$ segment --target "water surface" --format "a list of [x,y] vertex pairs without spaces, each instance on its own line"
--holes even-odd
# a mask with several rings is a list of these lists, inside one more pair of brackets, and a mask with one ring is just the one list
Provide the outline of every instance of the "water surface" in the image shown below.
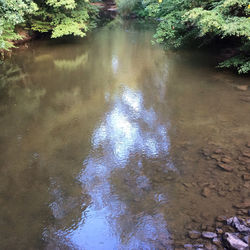
[[[200,150],[205,147],[222,148],[231,154],[241,149],[250,138],[250,103],[241,100],[250,95],[249,91],[241,92],[234,87],[238,84],[248,84],[247,79],[237,77],[231,74],[217,71],[208,65],[209,55],[192,52],[164,52],[160,46],[151,46],[152,29],[126,23],[123,27],[99,29],[86,39],[67,42],[34,42],[28,49],[20,50],[1,67],[0,118],[0,160],[1,164],[0,185],[0,249],[173,249],[173,242],[184,240],[188,229],[211,223],[216,215],[233,213],[232,204],[249,195],[249,191],[243,187],[244,183],[238,174],[223,172],[201,155]],[[222,196],[217,188],[209,197],[201,196],[201,188],[207,183],[227,192]]]

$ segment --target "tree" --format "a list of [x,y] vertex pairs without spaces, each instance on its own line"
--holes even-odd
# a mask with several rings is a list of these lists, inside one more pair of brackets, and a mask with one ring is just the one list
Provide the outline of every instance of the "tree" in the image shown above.
[[81,37],[85,36],[87,31],[96,26],[94,21],[97,15],[97,9],[89,4],[88,0],[49,0],[45,1],[41,0],[34,0],[38,7],[38,9],[35,13],[30,19],[32,31],[33,30],[40,32],[52,32],[51,37],[55,38],[70,34]]
[[17,40],[21,38],[21,36],[16,33],[15,30],[16,25],[23,23],[26,20],[24,19],[25,15],[30,14],[36,10],[36,5],[31,1],[33,0],[0,0],[0,50],[7,50],[14,46],[13,45],[12,40]]
[[[192,0],[188,1],[182,0],[163,0],[161,3],[156,0],[141,0],[143,11],[143,16],[150,17],[158,20],[159,22],[156,32],[154,36],[156,42],[164,44],[167,48],[176,49],[187,45],[194,44],[198,47],[211,44],[218,40],[226,42],[231,41],[231,45],[234,52],[231,57],[219,64],[219,67],[233,67],[237,69],[238,73],[248,73],[250,69],[250,20],[249,16],[250,12],[249,0],[207,0],[203,1],[199,0]],[[134,9],[132,11],[139,11]]]

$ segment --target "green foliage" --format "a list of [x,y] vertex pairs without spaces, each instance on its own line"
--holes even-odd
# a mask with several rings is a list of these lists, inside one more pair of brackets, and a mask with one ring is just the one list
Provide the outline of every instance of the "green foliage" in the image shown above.
[[0,0],[0,50],[7,50],[14,46],[13,45],[12,41],[20,39],[22,38],[16,31],[16,26],[25,23],[26,27],[30,26],[32,30],[43,33],[46,32],[51,32],[51,37],[54,38],[60,37],[66,35],[85,36],[87,31],[95,27],[95,22],[98,12],[97,8],[90,5],[88,0],[15,0]]
[[39,9],[31,19],[31,26],[33,30],[41,32],[46,32],[51,31],[51,37],[54,38],[61,37],[65,35],[85,36],[87,31],[95,26],[94,20],[97,15],[97,9],[89,4],[87,0],[86,1],[82,0],[47,0],[46,2],[38,0],[34,0],[37,4]]
[[232,68],[232,67],[237,69],[238,73],[248,73],[250,69],[250,62],[249,57],[243,56],[244,55],[239,55],[237,56],[236,56],[224,61],[225,62],[220,63],[218,67],[223,68]]
[[133,13],[134,13],[140,16],[146,16],[142,14],[144,12],[141,4],[143,3],[139,0],[116,0],[117,5],[118,7],[119,13],[123,16],[128,16]]
[[[163,0],[161,4],[156,0],[141,0],[141,5],[143,9],[145,16],[156,19],[159,21],[158,27],[154,36],[156,42],[162,43],[168,48],[173,48],[175,49],[192,44],[200,47],[205,44],[210,44],[217,39],[221,40],[225,39],[234,41],[234,51],[237,52],[235,56],[220,64],[220,67],[233,67],[237,69],[239,73],[246,73],[250,71],[249,63],[250,61],[250,46],[245,46],[249,43],[250,37],[250,20],[249,15],[250,13],[249,0],[192,0],[188,1],[184,0]],[[134,11],[133,9],[129,11]]]
[[13,45],[12,40],[17,40],[21,38],[21,36],[16,33],[15,30],[16,25],[23,23],[25,15],[30,14],[34,11],[36,10],[36,5],[30,0],[0,0],[0,50],[7,50],[14,46]]

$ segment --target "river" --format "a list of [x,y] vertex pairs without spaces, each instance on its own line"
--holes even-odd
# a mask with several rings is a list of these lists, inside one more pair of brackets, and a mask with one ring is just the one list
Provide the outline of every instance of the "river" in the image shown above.
[[[162,47],[151,45],[153,28],[126,22],[123,26],[100,28],[84,39],[65,41],[34,41],[28,48],[19,50],[1,66],[0,121],[0,160],[1,164],[0,185],[0,249],[84,249],[88,250],[109,249],[174,249],[174,245],[189,243],[187,232],[191,229],[199,230],[215,228],[215,217],[222,214],[228,216],[236,213],[233,205],[249,197],[249,181],[241,177],[248,171],[249,162],[238,158],[248,149],[246,145],[250,140],[250,91],[240,91],[236,86],[249,84],[248,79],[215,69],[211,66],[209,53],[192,51],[165,52]],[[221,157],[227,158],[234,171],[225,171],[217,165]]]

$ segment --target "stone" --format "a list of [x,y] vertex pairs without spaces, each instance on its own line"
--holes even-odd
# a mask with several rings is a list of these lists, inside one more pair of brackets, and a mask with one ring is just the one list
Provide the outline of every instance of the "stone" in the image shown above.
[[184,184],[182,185],[188,188],[192,187],[192,184],[188,183],[183,183],[185,182],[181,183]]
[[249,245],[250,245],[250,235],[245,236],[243,237],[243,241]]
[[240,85],[236,86],[236,90],[237,89],[241,91],[247,91],[248,87],[248,85]]
[[239,231],[240,232],[246,233],[250,233],[250,228],[243,224],[245,223],[241,220],[240,220],[236,217],[232,217],[227,220],[227,224],[233,227]]
[[202,150],[201,148],[201,153],[205,156],[209,156],[209,149],[205,148],[203,148]]
[[212,243],[213,241],[213,244],[219,247],[221,246],[221,241],[217,238],[213,238]]
[[217,247],[209,242],[207,243],[206,243],[204,247],[205,247],[206,250],[217,250]]
[[193,245],[189,244],[185,244],[184,247],[186,249],[190,249],[191,250],[193,247]]
[[241,209],[243,209],[250,208],[250,200],[245,200],[247,201],[243,201],[242,203],[235,204],[234,207]]
[[217,237],[217,234],[212,232],[202,232],[202,236],[203,238],[212,239]]
[[238,157],[238,158],[240,162],[244,163],[245,164],[250,163],[250,158],[241,156]]
[[244,181],[250,181],[250,174],[243,174],[242,177]]
[[240,210],[242,213],[247,215],[248,214],[248,210],[246,209],[242,209]]
[[198,249],[197,248],[201,249],[205,246],[202,244],[196,244],[192,245],[194,246],[194,248]]
[[213,160],[214,159],[218,161],[222,160],[221,159],[221,156],[218,154],[213,154],[210,156]]
[[227,157],[224,157],[220,160],[224,163],[231,163],[232,161],[232,159]]
[[233,171],[233,167],[229,165],[221,163],[218,163],[217,166],[221,169],[228,172],[232,172]]
[[226,242],[228,246],[229,247],[233,249],[242,250],[247,250],[248,246],[248,244],[243,241],[234,234],[232,233],[225,233],[223,236],[223,238]]
[[213,152],[216,154],[222,154],[223,153],[222,149],[217,149]]
[[211,191],[208,187],[204,187],[202,191],[202,196],[207,197],[210,195]]
[[189,231],[188,236],[189,234],[189,238],[193,239],[197,239],[201,237],[201,233],[197,231],[193,230],[191,231]]
[[216,219],[216,221],[221,222],[225,222],[227,220],[226,216],[222,215],[218,216]]
[[250,141],[246,143],[246,147],[250,148]]
[[219,234],[223,234],[223,230],[220,228],[216,228],[216,232]]
[[250,158],[250,151],[243,151],[242,154],[245,158],[246,157]]

